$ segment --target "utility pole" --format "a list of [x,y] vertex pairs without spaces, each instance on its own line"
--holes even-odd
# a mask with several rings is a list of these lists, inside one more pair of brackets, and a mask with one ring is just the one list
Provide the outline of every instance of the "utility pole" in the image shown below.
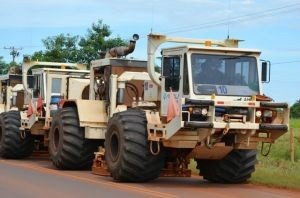
[[15,48],[14,46],[12,47],[4,47],[4,49],[10,50],[10,55],[11,55],[13,59],[13,63],[15,63],[15,59],[18,55],[19,57],[19,51],[23,49],[24,48]]

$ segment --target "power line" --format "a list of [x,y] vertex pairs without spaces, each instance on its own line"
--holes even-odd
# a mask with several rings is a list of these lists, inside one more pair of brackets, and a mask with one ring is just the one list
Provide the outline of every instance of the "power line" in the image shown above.
[[187,27],[189,28],[185,28],[179,29],[181,28],[174,29],[165,33],[170,34],[176,33],[192,31],[210,27],[214,27],[219,26],[230,24],[243,22],[245,21],[249,21],[266,17],[280,14],[289,13],[300,10],[300,7],[296,7],[300,5],[300,4],[293,4],[293,5],[282,7],[280,8],[253,13],[237,17],[232,18],[229,20],[224,19],[222,20],[217,20],[204,23],[192,26]]
[[289,11],[289,9],[300,9],[300,8],[297,8],[297,6],[300,6],[300,1],[299,3],[295,3],[282,6],[270,9],[268,9],[258,12],[254,12],[239,16],[231,18],[230,20],[226,19],[212,20],[204,23],[191,25],[178,27],[177,28],[173,28],[167,31],[170,33],[174,33],[178,31],[183,31],[188,30],[192,28],[200,28],[203,26],[216,25],[226,23],[226,24],[234,22],[236,20],[243,20],[253,17],[257,18],[259,14],[259,17],[264,16],[273,15],[277,13],[277,14],[283,12]]
[[24,45],[20,47],[24,49],[25,48],[41,48],[44,46],[40,45]]
[[277,62],[271,64],[273,65],[286,64],[292,63],[296,63],[300,62],[300,60],[293,60],[295,61],[291,61]]
[[[18,48],[22,49],[29,48],[42,48],[45,46],[39,45],[22,45]],[[3,49],[7,48],[9,47],[3,47]]]
[[[160,32],[165,32],[165,34],[171,34],[175,33],[192,31],[201,29],[219,26],[228,25],[236,23],[240,23],[245,21],[249,21],[259,19],[265,17],[277,15],[282,14],[289,13],[300,10],[300,2],[295,3],[283,5],[282,6],[270,9],[266,9],[262,11],[258,12],[254,12],[239,16],[235,17],[231,17],[230,19],[224,19],[212,20],[204,23],[185,26],[174,28],[168,30],[162,31]],[[146,35],[142,36],[141,37],[141,38],[145,38],[148,36]]]
[[[210,28],[219,26],[223,26],[227,24],[228,22],[229,21],[223,21],[225,22],[215,23],[209,24],[193,28],[186,29],[182,30],[167,32],[165,33],[170,34],[185,32],[188,32],[202,29],[206,28]],[[229,22],[231,24],[242,23],[240,22],[251,21],[257,19],[259,19],[265,17],[270,16],[272,15],[263,14],[252,18],[242,19],[239,20],[233,19],[230,21]],[[300,10],[300,8],[295,8],[293,9],[284,11],[286,12],[281,12],[281,14],[288,13],[289,13]],[[277,14],[279,14],[278,12]]]

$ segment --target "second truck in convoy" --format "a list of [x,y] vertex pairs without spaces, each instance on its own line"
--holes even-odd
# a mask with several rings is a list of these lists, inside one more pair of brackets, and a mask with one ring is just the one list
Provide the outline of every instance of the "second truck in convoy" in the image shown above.
[[[34,150],[48,150],[49,142],[56,142],[51,138],[58,138],[50,135],[50,129],[53,119],[56,115],[63,100],[72,99],[88,99],[89,92],[88,88],[89,84],[89,72],[86,68],[86,65],[78,64],[31,61],[29,58],[25,58],[20,72],[11,72],[0,77],[1,90],[0,119],[0,156],[7,158],[14,158],[18,159],[30,156]],[[88,148],[92,149],[89,153],[89,158],[86,157],[83,163],[81,158],[77,158],[69,168],[75,169],[82,168],[86,168],[91,165],[93,157],[93,152],[97,150],[97,145],[92,141]],[[76,154],[87,148],[77,147],[67,156],[65,156],[65,161],[69,160],[70,156]],[[68,135],[71,143],[76,140],[76,136]],[[63,143],[68,144],[69,142]]]

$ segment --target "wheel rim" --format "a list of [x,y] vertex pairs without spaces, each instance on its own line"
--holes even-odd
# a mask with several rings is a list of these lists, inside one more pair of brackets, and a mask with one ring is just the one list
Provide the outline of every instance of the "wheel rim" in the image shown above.
[[112,159],[114,161],[116,161],[119,155],[119,137],[117,133],[115,131],[111,136],[110,143],[111,141],[110,148]]
[[53,136],[53,142],[54,150],[57,151],[59,145],[60,137],[59,129],[57,128],[55,128]]

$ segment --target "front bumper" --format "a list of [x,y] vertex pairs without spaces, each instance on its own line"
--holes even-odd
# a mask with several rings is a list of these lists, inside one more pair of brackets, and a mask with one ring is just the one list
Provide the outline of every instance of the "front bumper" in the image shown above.
[[207,122],[197,122],[189,121],[191,122],[185,121],[184,122],[184,127],[193,128],[206,128],[210,129],[214,128],[217,129],[226,129],[224,128],[232,129],[251,130],[257,130],[276,131],[282,131],[287,132],[288,130],[288,125],[284,124],[268,124],[248,123],[235,123]]

